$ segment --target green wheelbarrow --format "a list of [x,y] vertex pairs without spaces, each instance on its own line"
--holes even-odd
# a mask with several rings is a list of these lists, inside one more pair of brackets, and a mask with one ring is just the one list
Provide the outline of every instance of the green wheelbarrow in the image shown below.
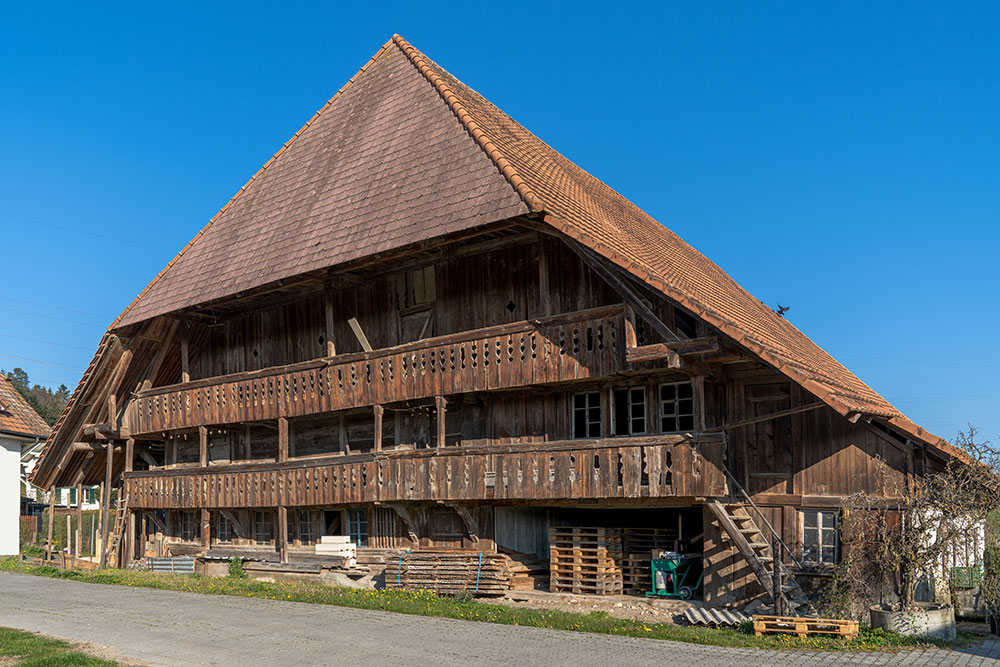
[[693,598],[697,590],[701,585],[704,573],[702,567],[701,554],[684,554],[674,553],[662,558],[651,560],[651,568],[652,590],[646,592],[646,597],[671,597],[689,600]]

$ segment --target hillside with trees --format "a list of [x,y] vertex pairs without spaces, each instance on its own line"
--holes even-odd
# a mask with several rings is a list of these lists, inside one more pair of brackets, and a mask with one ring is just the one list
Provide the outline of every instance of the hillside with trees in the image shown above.
[[27,372],[17,367],[9,371],[0,369],[0,374],[4,375],[48,425],[53,426],[61,415],[68,401],[70,392],[64,383],[55,390],[36,384],[32,386]]

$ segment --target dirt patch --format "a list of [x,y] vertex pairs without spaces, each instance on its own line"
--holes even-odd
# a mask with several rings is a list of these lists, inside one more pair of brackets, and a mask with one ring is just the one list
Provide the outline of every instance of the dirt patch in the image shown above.
[[613,617],[650,623],[666,623],[675,624],[677,617],[682,616],[688,608],[704,606],[701,602],[675,599],[648,599],[636,596],[617,595],[613,596],[584,595],[531,591],[512,591],[503,597],[490,601],[507,606],[520,608],[533,609],[555,610],[587,614],[595,612],[604,612]]
[[[69,641],[71,649],[100,659],[118,662],[120,664],[135,667],[141,667],[147,665],[147,663],[128,658],[123,657],[116,648],[87,642],[79,642]],[[0,667],[4,664],[0,661]]]

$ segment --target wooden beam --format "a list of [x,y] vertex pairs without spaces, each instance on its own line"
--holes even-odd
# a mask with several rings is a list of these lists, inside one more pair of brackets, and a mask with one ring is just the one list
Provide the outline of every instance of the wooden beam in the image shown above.
[[278,429],[278,462],[284,462],[289,460],[289,426],[287,418],[282,417],[277,419]]
[[470,509],[465,505],[453,503],[444,503],[449,507],[453,509],[462,519],[465,525],[470,539],[474,544],[478,544],[479,540],[479,527],[478,523],[471,513]]
[[109,442],[107,446],[106,467],[105,481],[103,490],[101,511],[102,547],[100,556],[99,567],[104,568],[107,563],[107,553],[109,522],[108,512],[110,501],[113,466],[113,456],[114,446],[113,442]]
[[190,381],[189,362],[189,346],[188,337],[185,335],[180,342],[181,368],[181,382],[185,383]]
[[825,404],[821,402],[817,402],[806,405],[779,411],[765,415],[720,426],[707,429],[703,433],[711,433],[724,431],[738,428],[791,415],[802,413],[825,407]]
[[406,506],[393,503],[387,503],[386,505],[395,511],[398,516],[403,520],[407,528],[409,538],[415,547],[419,544],[418,530],[414,519]]
[[382,450],[383,415],[384,414],[384,410],[383,406],[376,404],[374,407],[374,451],[378,452]]
[[172,321],[164,338],[160,346],[157,350],[146,371],[145,376],[140,386],[140,390],[143,391],[150,389],[166,357],[167,353],[180,325],[178,320]]
[[141,458],[152,468],[156,467],[160,467],[160,463],[144,448],[139,448],[137,451]]
[[373,349],[356,317],[353,317],[348,320],[348,323],[365,352],[371,352]]
[[246,539],[250,537],[243,524],[238,518],[235,513],[227,509],[219,509],[220,513],[228,520],[237,536]]
[[126,440],[124,468],[125,472],[130,472],[133,470],[134,462],[134,448],[135,440],[131,437]]
[[77,518],[77,528],[75,538],[75,549],[74,553],[78,556],[82,555],[81,549],[82,545],[83,507],[83,491],[82,484],[76,484],[77,498],[77,506],[76,510]]
[[626,351],[626,355],[637,347],[637,343],[636,322],[635,313],[632,307],[626,304],[624,308],[624,328]]
[[436,446],[439,448],[444,448],[446,444],[446,410],[447,400],[442,396],[435,396],[435,403],[436,429]]
[[350,454],[350,449],[344,415],[342,413],[339,417],[339,423],[338,434],[341,453],[345,455]]
[[567,239],[567,243],[574,252],[596,273],[603,278],[644,321],[659,334],[669,341],[679,341],[683,338],[661,321],[658,317],[632,289],[618,276],[616,272],[604,264],[605,259],[596,257],[591,251],[575,241]]
[[[75,453],[78,452],[105,452],[108,446],[106,442],[99,443],[97,442],[74,442],[72,444],[71,451]],[[121,452],[121,447],[116,445],[115,450]]]
[[284,563],[288,563],[288,530],[287,509],[284,505],[278,508],[278,521],[279,523],[278,530],[280,562]]
[[157,529],[157,531],[164,534],[168,533],[166,526],[163,521],[152,512],[147,511],[143,514],[152,522]]
[[636,347],[631,345],[626,348],[626,359],[631,363],[654,361],[665,359],[672,364],[679,362],[680,357],[708,354],[720,350],[718,337],[714,336],[705,337],[665,343],[650,344]]
[[539,296],[538,294],[540,314],[543,316],[548,316],[552,314],[552,309],[549,276],[549,264],[546,251],[546,236],[539,233],[537,236],[538,272]]
[[49,516],[47,532],[46,553],[46,561],[50,561],[52,557],[53,537],[54,513],[55,495],[55,486],[50,487]]
[[208,429],[204,426],[198,426],[199,442],[199,462],[201,467],[207,467],[209,463],[208,440]]
[[201,508],[201,532],[202,546],[203,550],[207,552],[210,548],[211,544],[211,515],[209,509]]
[[331,281],[326,281],[324,288],[325,333],[326,347],[326,356],[331,357],[336,355],[335,334],[334,303],[334,287]]

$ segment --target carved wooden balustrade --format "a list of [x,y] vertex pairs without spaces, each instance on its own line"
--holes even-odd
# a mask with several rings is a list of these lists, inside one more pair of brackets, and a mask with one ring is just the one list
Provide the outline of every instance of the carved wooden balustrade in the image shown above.
[[292,417],[406,400],[606,376],[623,370],[622,306],[612,306],[454,334],[363,353],[348,354],[263,370],[216,377],[142,391],[130,402],[127,418],[130,435],[141,436],[174,429]]
[[125,492],[132,508],[222,508],[336,505],[350,503],[408,501],[553,500],[721,496],[726,494],[726,479],[723,471],[725,443],[721,434],[693,436],[671,435],[494,446],[457,446],[440,449],[400,450],[272,463],[227,465],[205,468],[125,472]]

